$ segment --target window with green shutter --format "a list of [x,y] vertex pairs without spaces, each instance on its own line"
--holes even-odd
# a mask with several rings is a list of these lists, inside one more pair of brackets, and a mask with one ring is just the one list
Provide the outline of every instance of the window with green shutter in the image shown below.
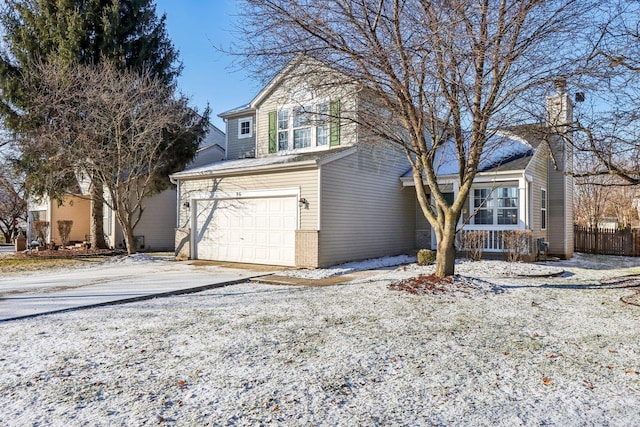
[[276,129],[277,121],[277,115],[276,111],[273,111],[268,114],[269,127],[268,130],[268,140],[269,144],[268,151],[270,153],[276,153],[277,151],[276,135],[277,135]]
[[330,146],[335,146],[340,145],[340,100],[334,100],[330,102],[330,131],[329,129],[330,136]]

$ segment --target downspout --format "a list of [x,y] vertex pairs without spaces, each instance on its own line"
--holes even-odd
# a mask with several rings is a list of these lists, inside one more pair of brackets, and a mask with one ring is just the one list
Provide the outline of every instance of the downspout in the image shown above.
[[318,233],[321,229],[321,213],[322,205],[321,201],[322,197],[322,175],[321,171],[322,169],[322,165],[318,165],[318,169],[317,198],[317,227]]
[[175,227],[178,228],[180,227],[180,216],[181,194],[181,185],[180,180],[174,180],[176,179],[170,177],[171,182],[175,184],[176,186],[176,196],[177,200],[176,207],[176,220]]
[[229,147],[228,134],[229,134],[228,121],[225,117],[223,120],[223,121],[225,125],[225,148],[224,159],[227,160],[228,158],[228,151]]

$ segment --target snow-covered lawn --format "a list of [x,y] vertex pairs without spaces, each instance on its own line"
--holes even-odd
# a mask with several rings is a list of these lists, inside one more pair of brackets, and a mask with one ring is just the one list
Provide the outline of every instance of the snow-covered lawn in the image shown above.
[[282,287],[247,283],[191,295],[42,317],[0,324],[0,425],[139,425],[163,422],[178,425],[509,425],[639,425],[640,416],[640,307],[621,303],[620,298],[638,292],[640,280],[614,278],[640,272],[637,259],[583,256],[536,270],[565,269],[562,277],[538,278],[518,276],[531,265],[506,265],[500,262],[459,263],[458,273],[474,277],[479,286],[466,293],[416,296],[388,289],[389,282],[429,272],[429,267],[405,266],[345,285],[329,287]]

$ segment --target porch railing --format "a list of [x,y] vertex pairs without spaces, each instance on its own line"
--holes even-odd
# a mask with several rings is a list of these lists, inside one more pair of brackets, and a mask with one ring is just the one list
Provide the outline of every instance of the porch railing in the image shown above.
[[[511,244],[505,238],[505,230],[460,230],[456,236],[456,247],[462,251],[467,251],[473,249],[468,245],[472,239],[468,239],[468,233],[482,233],[482,251],[489,253],[505,253],[512,250]],[[518,249],[522,255],[536,255],[539,251],[538,244],[530,232],[519,236]]]

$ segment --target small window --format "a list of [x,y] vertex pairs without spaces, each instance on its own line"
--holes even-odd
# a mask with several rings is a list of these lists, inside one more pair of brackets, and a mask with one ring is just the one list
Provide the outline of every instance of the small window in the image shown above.
[[541,228],[542,230],[546,230],[547,226],[547,198],[546,189],[541,189]]
[[238,120],[238,138],[241,139],[245,138],[249,138],[253,136],[253,120],[252,116],[247,118],[242,118]]

